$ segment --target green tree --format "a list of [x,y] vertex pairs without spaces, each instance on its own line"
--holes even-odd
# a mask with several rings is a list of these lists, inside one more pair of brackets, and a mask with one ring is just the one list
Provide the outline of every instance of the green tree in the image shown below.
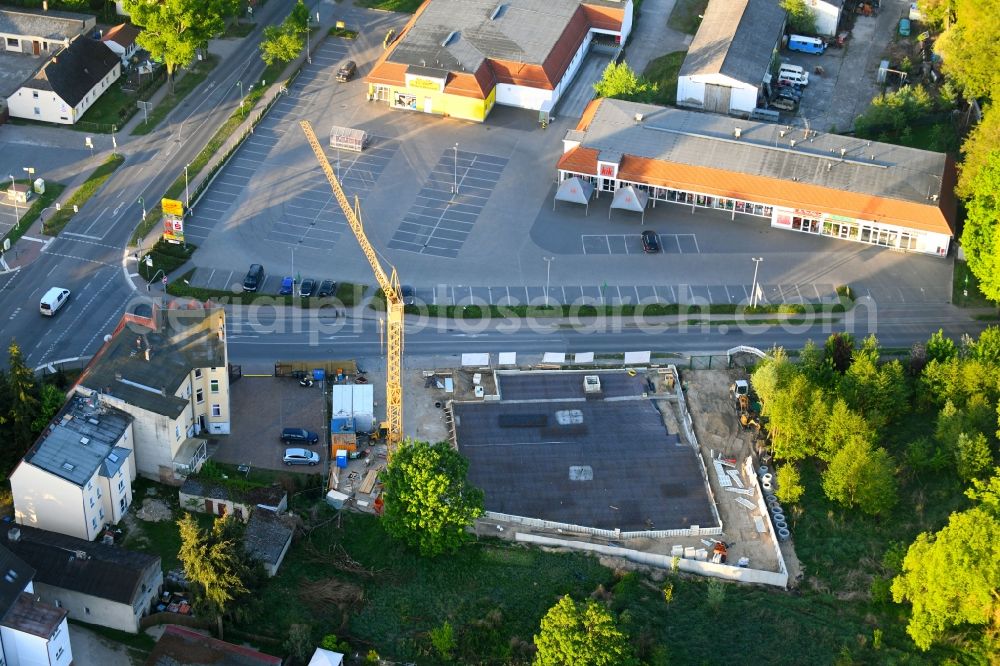
[[821,391],[812,385],[804,375],[795,374],[786,388],[780,390],[766,411],[769,421],[768,425],[775,457],[784,461],[796,461],[815,454],[823,437],[828,411],[826,400]]
[[871,444],[862,440],[856,439],[851,441],[834,456],[829,466],[822,476],[822,487],[828,498],[847,507],[856,507],[867,514],[876,515],[888,511],[897,501],[897,489],[893,462],[885,448],[873,448]]
[[953,340],[943,334],[943,330],[939,329],[936,333],[932,334],[925,346],[927,360],[946,361],[958,355],[958,350]]
[[854,128],[859,138],[878,139],[884,135],[887,140],[898,139],[915,121],[931,112],[934,107],[933,98],[922,85],[910,85],[893,92],[888,92],[872,100],[871,105],[859,116],[855,119]]
[[920,0],[919,5],[919,9],[922,16],[922,21],[929,26],[934,28],[938,31],[942,30],[950,22],[953,0]]
[[192,514],[186,512],[177,522],[180,533],[181,543],[178,558],[182,564],[187,580],[196,587],[195,600],[205,613],[216,615],[220,639],[223,634],[222,622],[223,616],[230,604],[249,592],[245,582],[249,577],[250,572],[242,553],[242,541],[239,534],[239,527],[231,517],[217,518],[209,530],[201,530]]
[[483,513],[484,496],[482,491],[467,482],[468,461],[444,441],[432,445],[426,442],[407,441],[395,452],[382,476],[385,492],[384,525],[389,534],[417,547],[423,556],[433,556],[456,549],[468,539],[466,528]]
[[876,438],[874,430],[866,419],[860,414],[852,410],[842,398],[837,398],[830,411],[830,415],[826,425],[822,447],[818,454],[820,458],[828,463],[832,461],[837,454],[849,445],[856,442],[862,442],[870,445]]
[[345,655],[351,653],[351,648],[348,642],[340,639],[334,634],[327,634],[321,639],[320,647],[324,649],[345,654]]
[[612,62],[607,65],[600,80],[593,85],[597,97],[613,98],[636,101],[649,101],[658,90],[656,84],[635,73],[627,63],[623,61],[619,63]]
[[854,350],[855,341],[853,335],[846,333],[833,333],[827,340],[825,344],[825,352],[826,356],[831,362],[835,370],[840,373],[844,373],[849,368]]
[[259,46],[262,60],[269,66],[277,62],[289,62],[297,57],[301,52],[304,45],[302,35],[284,24],[280,26],[269,26],[265,28],[263,36]]
[[776,468],[777,487],[775,494],[781,503],[790,505],[798,503],[804,493],[804,487],[802,486],[799,472],[797,468],[794,464],[789,463],[781,465]]
[[795,366],[791,364],[785,351],[779,347],[775,347],[769,354],[758,366],[751,375],[751,382],[755,392],[762,403],[763,415],[769,417],[771,407],[776,401],[778,392],[784,388],[798,372]]
[[223,19],[213,8],[212,2],[207,4],[200,0],[161,0],[155,3],[144,0],[123,0],[123,7],[133,23],[143,28],[136,42],[149,52],[152,58],[164,62],[172,90],[174,73],[178,67],[185,65],[193,60],[197,49],[205,45],[210,37],[224,29]]
[[989,470],[993,464],[993,458],[989,443],[985,435],[981,433],[968,434],[962,432],[958,437],[955,449],[957,471],[960,478],[967,481],[977,478]]
[[1000,327],[992,326],[982,331],[978,339],[971,344],[969,348],[969,356],[974,359],[979,361],[985,365],[995,367],[1000,366]]
[[913,607],[906,631],[920,649],[927,650],[951,628],[967,625],[987,626],[994,632],[1000,630],[1000,467],[989,482],[975,482],[967,494],[977,505],[964,511],[952,513],[946,526],[936,533],[921,533],[910,546],[904,559],[902,573],[894,579],[892,586],[893,599],[898,603],[909,602]]
[[617,626],[613,617],[608,610],[593,600],[578,604],[566,594],[551,608],[541,620],[540,631],[534,638],[537,651],[534,661],[535,666],[614,666],[636,664],[626,636]]
[[38,397],[38,390],[33,370],[27,367],[18,344],[13,339],[8,347],[7,397],[7,415],[0,415],[0,419],[9,425],[10,442],[14,458],[19,460],[31,445],[39,432],[34,426],[41,413],[41,407]]
[[1000,51],[997,47],[997,37],[1000,33],[1000,0],[954,0],[955,21],[936,42],[935,49],[941,54],[945,74],[955,79],[962,88],[967,98],[991,97],[1000,89]]
[[968,263],[969,268],[979,281],[979,288],[986,297],[994,301],[1000,301],[1000,232],[997,227],[1000,223],[1000,148],[990,153],[985,162],[972,178],[970,185],[969,197],[966,202],[967,215],[961,241]]
[[788,27],[791,32],[801,34],[811,35],[816,33],[816,19],[805,0],[781,0],[780,5],[788,14]]
[[44,429],[66,401],[66,395],[54,385],[50,384],[43,384],[40,390],[38,415],[32,423],[32,429],[34,433],[39,433]]
[[297,0],[285,22],[291,29],[298,33],[304,33],[308,30],[309,16],[309,10],[302,0]]
[[446,661],[451,661],[454,651],[457,646],[457,642],[453,628],[450,622],[446,620],[443,624],[430,630],[430,636],[432,645],[442,660]]
[[969,199],[975,192],[973,182],[980,169],[987,164],[991,153],[1000,149],[1000,111],[994,102],[984,106],[981,121],[971,129],[961,147],[963,158],[959,166],[959,178],[955,193],[963,199]]
[[811,339],[806,341],[800,353],[798,366],[801,372],[815,385],[826,390],[831,390],[835,388],[837,379],[831,359],[827,357],[824,350],[820,348]]

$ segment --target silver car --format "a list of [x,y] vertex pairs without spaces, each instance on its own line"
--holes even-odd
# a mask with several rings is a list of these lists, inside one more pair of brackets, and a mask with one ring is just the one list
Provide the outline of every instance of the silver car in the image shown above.
[[282,461],[288,466],[296,464],[314,466],[319,463],[320,457],[318,453],[301,448],[289,448],[285,450],[285,454]]

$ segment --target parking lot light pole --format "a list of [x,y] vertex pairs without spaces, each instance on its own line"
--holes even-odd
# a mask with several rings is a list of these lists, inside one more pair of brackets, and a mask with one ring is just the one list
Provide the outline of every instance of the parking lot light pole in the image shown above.
[[458,195],[458,191],[457,168],[458,170],[457,161],[457,153],[459,144],[457,141],[454,145],[454,175],[453,194]]
[[291,257],[291,274],[293,281],[293,286],[295,283],[295,279],[294,258],[294,254],[296,247],[290,247]]
[[545,302],[545,307],[548,308],[549,304],[550,277],[551,263],[555,257],[549,256],[544,256],[543,259],[546,263],[547,266],[546,271],[546,279]]
[[757,282],[759,263],[763,261],[763,257],[752,257],[752,259],[755,263],[755,267],[752,286],[751,297],[751,308],[755,308],[757,304],[758,283]]
[[12,186],[12,192],[14,205],[15,215],[15,228],[19,226],[19,215],[18,211],[17,200],[16,183],[13,175],[11,173],[9,176],[11,180]]
[[187,163],[184,167],[185,185],[186,207],[188,213],[190,209],[190,200],[189,185],[188,170],[191,163]]

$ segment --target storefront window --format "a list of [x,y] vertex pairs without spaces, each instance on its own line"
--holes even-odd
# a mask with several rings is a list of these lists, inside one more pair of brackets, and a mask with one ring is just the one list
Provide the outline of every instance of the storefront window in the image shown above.
[[415,95],[410,95],[402,93],[397,93],[393,100],[393,107],[416,110],[417,106],[417,99]]

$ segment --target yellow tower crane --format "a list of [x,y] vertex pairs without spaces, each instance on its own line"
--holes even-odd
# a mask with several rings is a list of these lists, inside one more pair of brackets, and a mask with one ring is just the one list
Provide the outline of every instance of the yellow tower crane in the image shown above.
[[389,277],[385,272],[374,249],[367,238],[361,219],[360,206],[357,196],[352,208],[329,162],[321,145],[308,121],[300,121],[300,125],[325,175],[355,237],[374,274],[377,281],[385,296],[387,311],[387,367],[386,390],[387,441],[389,458],[402,440],[402,407],[401,362],[403,347],[403,316],[404,308],[398,275],[394,266]]

